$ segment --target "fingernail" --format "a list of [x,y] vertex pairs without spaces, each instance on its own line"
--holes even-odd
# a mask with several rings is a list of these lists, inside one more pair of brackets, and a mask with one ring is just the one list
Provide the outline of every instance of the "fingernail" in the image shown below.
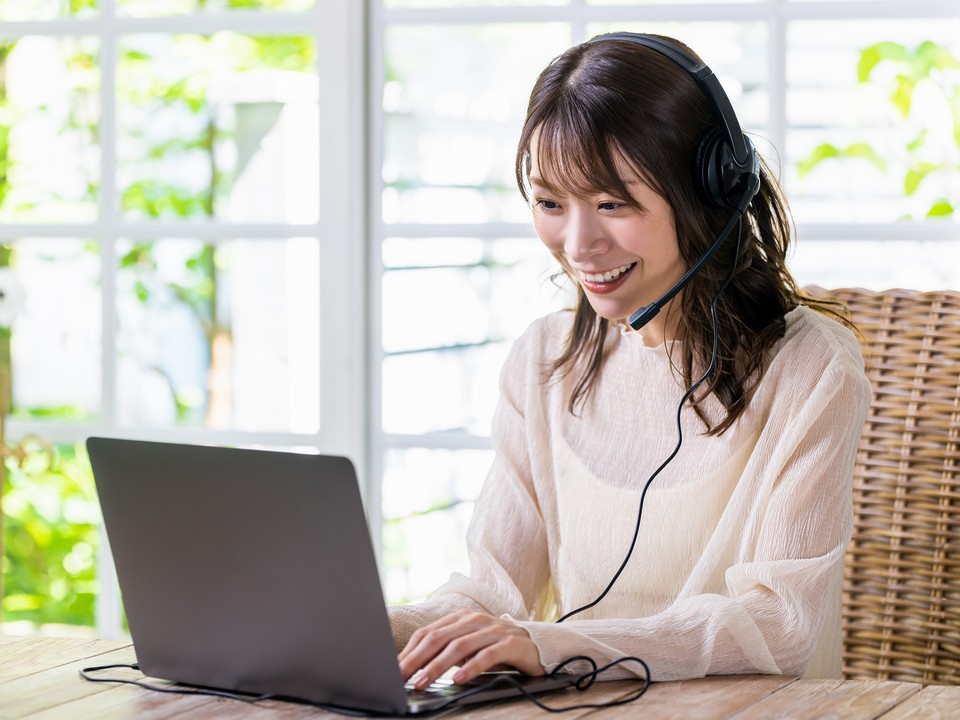
[[465,680],[465,673],[463,670],[459,670],[453,675],[452,679],[454,683],[459,684],[463,683]]

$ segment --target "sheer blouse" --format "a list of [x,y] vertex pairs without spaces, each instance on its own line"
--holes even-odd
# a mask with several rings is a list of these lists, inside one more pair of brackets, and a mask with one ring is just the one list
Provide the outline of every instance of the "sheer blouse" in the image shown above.
[[[471,568],[468,575],[456,574],[422,604],[388,608],[398,645],[402,646],[413,630],[461,606],[508,618],[529,631],[547,671],[573,655],[590,655],[599,665],[631,654],[644,659],[655,681],[693,678],[708,674],[777,673],[837,678],[840,671],[840,591],[844,553],[852,531],[852,471],[857,445],[871,397],[856,336],[841,324],[803,306],[787,314],[785,335],[774,349],[768,369],[741,417],[720,437],[710,437],[689,404],[680,412],[683,441],[678,455],[651,484],[645,499],[636,548],[618,582],[599,604],[557,625],[555,618],[596,598],[624,559],[635,529],[642,486],[677,444],[676,408],[685,388],[671,361],[672,343],[648,348],[639,333],[612,327],[601,378],[577,416],[567,410],[573,378],[544,381],[544,365],[561,353],[573,313],[556,313],[536,321],[515,344],[501,374],[501,395],[494,421],[495,458],[476,506],[467,539]],[[606,674],[606,680],[641,672],[633,663]],[[703,407],[713,417],[720,417],[720,404],[711,396]]]

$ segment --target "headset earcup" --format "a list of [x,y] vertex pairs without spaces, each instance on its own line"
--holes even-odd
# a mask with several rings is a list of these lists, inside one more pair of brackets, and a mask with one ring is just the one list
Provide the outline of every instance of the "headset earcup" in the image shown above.
[[724,165],[730,165],[733,159],[732,154],[723,132],[717,127],[709,129],[702,139],[697,151],[695,163],[696,185],[702,199],[713,207],[729,208],[734,206],[736,198],[731,199],[731,192],[736,186],[735,180],[732,188],[729,184],[729,171],[724,173]]

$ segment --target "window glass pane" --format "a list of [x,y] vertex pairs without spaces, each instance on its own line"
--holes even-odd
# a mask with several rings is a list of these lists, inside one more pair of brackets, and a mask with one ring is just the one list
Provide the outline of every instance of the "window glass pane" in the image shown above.
[[96,13],[101,3],[97,0],[70,0],[66,2],[62,0],[0,0],[0,21],[6,22],[50,20],[66,17],[88,17]]
[[397,262],[386,270],[383,280],[383,345],[387,352],[402,352],[453,344],[476,343],[518,335],[537,315],[549,312],[555,288],[547,281],[556,264],[538,240],[530,238],[488,240],[462,238],[417,239],[390,238],[384,242],[384,259]]
[[915,20],[792,22],[788,29],[787,158],[786,185],[798,222],[872,222],[956,218],[960,195],[960,20]]
[[473,506],[492,459],[492,452],[483,450],[444,450],[409,449],[387,451],[382,489],[383,527],[383,569],[386,598],[390,602],[408,602],[421,599],[445,582],[451,573],[468,571],[465,537]]
[[212,218],[240,222],[314,222],[318,216],[319,171],[318,100],[314,39],[300,36],[248,36],[224,32],[210,36],[188,35],[137,35],[121,39],[118,72],[118,181],[122,216],[133,219],[179,219]]
[[569,44],[569,28],[563,23],[531,25],[512,24],[465,26],[393,26],[385,31],[386,66],[383,93],[384,141],[382,215],[385,222],[448,222],[525,221],[530,217],[514,181],[513,159],[530,89],[543,66]]
[[[634,6],[639,5],[672,4],[670,5],[682,4],[674,0],[586,0],[589,5],[605,5],[609,6],[618,5],[629,5]],[[702,4],[717,3],[729,4],[731,2],[760,2],[763,0],[682,0],[682,2]]]
[[382,428],[389,433],[465,432],[482,435],[488,434],[497,396],[499,371],[509,350],[509,341],[462,347],[458,346],[409,354],[390,355],[384,359],[382,367]]
[[98,42],[90,38],[28,36],[16,40],[0,41],[0,206],[0,220],[7,222],[73,222],[94,220],[97,212],[96,190],[99,179],[98,123],[100,74],[97,65]]
[[408,8],[412,7],[421,8],[442,8],[475,7],[479,6],[492,7],[520,6],[525,5],[568,5],[571,0],[382,0],[384,7],[391,8]]
[[100,265],[98,245],[80,240],[32,238],[15,243],[9,256],[9,263],[23,292],[23,307],[12,320],[13,402],[15,416],[61,421],[90,420],[99,415],[101,382]]
[[767,130],[769,122],[769,89],[768,28],[764,22],[655,22],[629,23],[592,23],[588,25],[588,37],[618,30],[659,34],[675,38],[689,46],[715,73],[735,110],[739,121],[744,130],[752,135],[759,148],[764,152],[762,136]]
[[116,0],[118,10],[124,14],[136,17],[157,17],[199,12],[217,12],[234,10],[249,11],[257,10],[270,11],[301,11],[311,8],[315,5],[315,0]]
[[877,291],[900,287],[922,290],[960,289],[960,243],[945,241],[870,241],[839,238],[828,240],[800,242],[790,264],[791,271],[801,285],[812,284],[827,288],[850,287],[861,287]]
[[284,240],[237,240],[214,245],[198,241],[173,239],[121,244],[121,269],[118,276],[119,422],[129,426],[184,425],[259,431],[316,432],[319,422],[319,244],[315,239],[299,238]]
[[557,264],[538,240],[530,238],[483,240],[472,238],[442,238],[428,239],[388,238],[383,244],[385,268],[382,288],[383,346],[386,356],[383,366],[383,427],[387,432],[410,433],[457,429],[487,435],[497,392],[499,371],[510,342],[536,318],[563,305],[566,298],[550,278]]
[[45,624],[93,625],[98,585],[95,566],[99,543],[99,508],[87,459],[81,446],[64,445],[53,448],[52,461],[42,446],[32,442],[23,448],[30,452],[22,468],[13,463],[8,463],[3,498],[5,529],[5,552],[0,559],[4,581],[3,610],[4,630],[13,634],[26,634]]

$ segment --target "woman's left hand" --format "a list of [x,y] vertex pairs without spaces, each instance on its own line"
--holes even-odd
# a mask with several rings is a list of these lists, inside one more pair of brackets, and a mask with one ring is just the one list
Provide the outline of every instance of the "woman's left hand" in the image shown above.
[[464,610],[458,610],[439,620],[415,631],[398,658],[402,675],[407,680],[416,673],[413,686],[422,690],[456,664],[461,666],[452,679],[457,683],[467,682],[483,672],[500,665],[507,665],[527,675],[537,676],[545,674],[539,658],[539,651],[526,630],[510,622],[486,614]]

